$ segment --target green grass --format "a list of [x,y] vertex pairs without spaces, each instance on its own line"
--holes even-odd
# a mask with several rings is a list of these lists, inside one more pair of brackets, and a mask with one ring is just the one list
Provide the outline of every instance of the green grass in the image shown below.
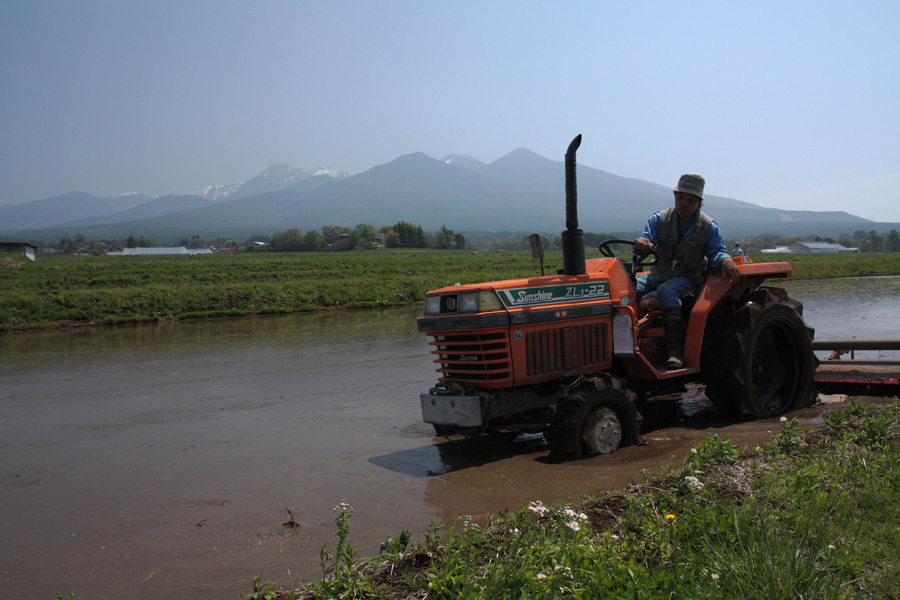
[[406,532],[386,542],[381,556],[355,562],[349,534],[350,507],[337,507],[338,544],[334,553],[323,547],[323,578],[294,590],[278,592],[276,584],[255,582],[254,589],[279,598],[381,598],[404,599],[508,598],[757,599],[900,598],[900,404],[875,407],[856,405],[827,415],[823,427],[801,428],[791,420],[762,447],[746,450],[712,434],[678,464],[616,493],[581,498],[548,508],[537,503],[502,514],[480,527],[463,517],[444,530],[436,524],[422,542],[410,547]]
[[162,320],[233,317],[326,310],[401,306],[421,303],[427,290],[460,282],[476,282],[540,274],[538,263],[527,253],[476,253],[420,250],[416,251],[367,251],[335,253],[245,253],[226,255],[143,257],[93,257],[40,255],[36,262],[0,269],[0,331],[92,324],[156,322]]
[[817,279],[885,275],[900,275],[900,253],[851,253],[829,254],[768,254],[754,253],[751,258],[755,262],[765,262],[784,261],[790,263],[793,271],[792,278],[797,279]]
[[[330,253],[244,253],[224,255],[137,257],[39,255],[35,263],[13,255],[4,255],[0,268],[0,331],[98,324],[136,323],[186,319],[223,318],[341,309],[370,308],[420,304],[428,290],[456,283],[472,283],[540,275],[539,263],[527,252],[474,252],[437,250],[365,251]],[[826,255],[754,255],[755,261],[788,260],[794,268],[794,279],[900,274],[900,253]],[[561,252],[550,252],[544,262],[548,275],[563,265]],[[595,250],[588,250],[588,258],[600,256]]]

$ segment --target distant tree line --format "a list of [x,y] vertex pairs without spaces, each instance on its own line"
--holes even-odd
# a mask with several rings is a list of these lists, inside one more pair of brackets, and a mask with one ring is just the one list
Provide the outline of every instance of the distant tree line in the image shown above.
[[443,225],[435,234],[425,233],[421,226],[401,221],[392,226],[385,226],[378,229],[368,224],[361,224],[352,229],[338,226],[325,226],[318,230],[312,230],[302,233],[296,228],[274,233],[270,241],[271,250],[281,252],[326,251],[341,251],[370,249],[382,247],[389,248],[425,248],[466,249],[466,238]]
[[[176,238],[170,243],[156,243],[142,236],[131,235],[124,239],[86,240],[83,233],[46,244],[39,240],[29,240],[39,246],[48,246],[64,254],[102,254],[110,250],[129,248],[166,246],[183,246],[189,249],[228,247],[259,251],[272,250],[286,252],[340,251],[379,248],[424,248],[447,249],[523,250],[530,249],[529,237],[520,233],[472,233],[467,237],[444,226],[432,233],[425,233],[421,226],[402,221],[392,225],[376,229],[373,225],[361,224],[353,228],[331,225],[303,233],[297,228],[277,232],[271,236],[259,235],[240,241],[230,238],[205,239],[198,236]],[[864,252],[900,252],[900,234],[896,229],[883,234],[872,230],[859,230],[834,237],[812,235],[788,237],[772,233],[728,239],[729,250],[738,242],[748,251],[756,251],[777,246],[788,246],[797,241],[809,241],[835,243]],[[639,231],[603,233],[584,232],[585,248],[596,248],[603,241],[610,239],[634,240]],[[546,251],[558,251],[562,249],[561,235],[541,235],[542,243]]]
[[[862,252],[900,252],[900,233],[895,230],[881,234],[873,230],[858,230],[851,234],[843,233],[835,238],[826,236],[817,236],[813,235],[788,237],[777,234],[761,234],[739,239],[730,239],[727,243],[730,250],[734,243],[740,243],[742,247],[756,251],[777,246],[788,246],[799,241],[813,241],[839,244],[848,248],[858,248]],[[470,235],[474,247],[497,250],[529,250],[530,244],[528,237],[520,234],[506,234],[487,233]],[[585,248],[597,248],[601,242],[612,239],[633,240],[641,233],[638,231],[604,233],[584,232]],[[562,251],[562,236],[541,235],[542,245],[546,251]],[[617,250],[628,250],[624,245]]]
[[760,250],[766,248],[772,248],[778,246],[789,246],[795,242],[804,241],[822,242],[839,244],[848,248],[858,248],[862,252],[900,252],[900,233],[894,229],[886,233],[880,234],[874,230],[867,231],[863,230],[857,230],[851,234],[843,233],[836,237],[806,236],[786,237],[775,234],[763,234],[735,241],[741,244],[746,249]]

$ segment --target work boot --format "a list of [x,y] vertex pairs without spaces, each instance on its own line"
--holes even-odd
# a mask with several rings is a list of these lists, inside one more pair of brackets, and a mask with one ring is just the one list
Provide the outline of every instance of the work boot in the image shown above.
[[667,355],[666,368],[670,370],[682,369],[683,365],[683,354],[684,330],[680,308],[663,309],[663,325],[666,337]]

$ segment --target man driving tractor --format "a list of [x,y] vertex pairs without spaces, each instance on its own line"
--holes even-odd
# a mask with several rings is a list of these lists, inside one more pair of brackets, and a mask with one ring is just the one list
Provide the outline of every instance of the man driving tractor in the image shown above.
[[662,311],[667,350],[666,367],[671,370],[683,368],[684,327],[681,315],[682,298],[697,288],[704,280],[708,268],[721,268],[724,274],[736,282],[741,278],[739,269],[729,255],[720,231],[715,222],[701,210],[705,180],[697,173],[684,173],[674,189],[674,206],[654,214],[647,222],[642,233],[634,242],[636,252],[640,254],[654,250],[659,261],[651,267],[651,273],[645,278],[638,278],[636,287],[638,303],[646,295],[655,291]]

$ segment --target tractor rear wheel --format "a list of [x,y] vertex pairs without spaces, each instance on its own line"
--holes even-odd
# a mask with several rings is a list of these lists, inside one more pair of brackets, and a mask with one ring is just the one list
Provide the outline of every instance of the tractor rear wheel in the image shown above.
[[641,418],[635,407],[637,397],[620,378],[607,375],[599,375],[585,379],[558,401],[555,417],[545,434],[553,457],[566,460],[583,458],[594,455],[610,453],[622,446],[637,443]]
[[788,299],[784,291],[761,288],[752,293],[749,299],[731,315],[731,322],[718,342],[704,345],[703,371],[707,395],[725,416],[747,416],[753,418],[769,418],[810,405],[816,396],[814,374],[818,362],[811,348],[812,331],[802,320],[802,305]]

